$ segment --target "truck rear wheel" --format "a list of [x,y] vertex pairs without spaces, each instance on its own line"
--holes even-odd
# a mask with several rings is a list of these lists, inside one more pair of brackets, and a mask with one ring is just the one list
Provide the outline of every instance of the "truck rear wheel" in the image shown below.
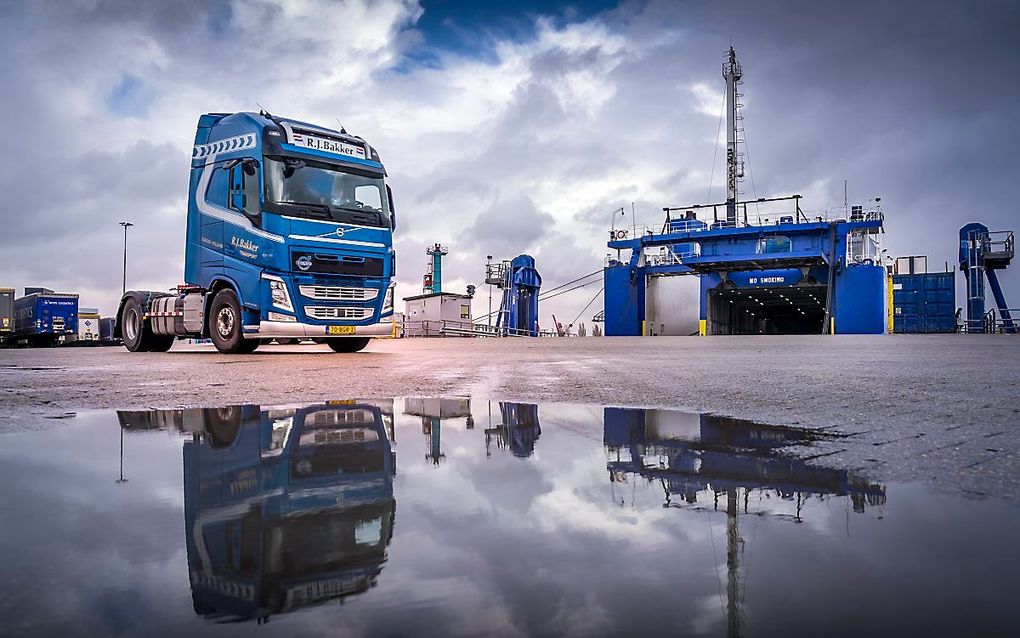
[[362,338],[350,338],[328,339],[327,344],[334,352],[343,353],[351,353],[360,351],[368,345],[370,338],[366,337]]
[[[172,344],[173,336],[166,337],[153,334],[151,328],[144,319],[144,314],[141,303],[133,297],[129,297],[125,302],[121,311],[120,322],[123,341],[126,348],[132,352],[166,351]],[[161,351],[159,347],[163,345],[166,338],[165,346]]]
[[209,315],[209,334],[217,350],[226,354],[248,354],[255,351],[260,343],[260,339],[244,339],[243,334],[243,324],[241,308],[237,297],[234,291],[230,289],[224,289],[215,294],[211,304]]

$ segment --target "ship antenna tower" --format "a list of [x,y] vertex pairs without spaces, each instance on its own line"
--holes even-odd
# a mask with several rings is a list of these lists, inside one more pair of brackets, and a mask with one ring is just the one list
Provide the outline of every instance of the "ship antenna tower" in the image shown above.
[[737,100],[744,95],[738,92],[738,87],[743,84],[742,79],[742,68],[736,57],[734,49],[730,47],[726,59],[722,67],[722,75],[726,82],[727,124],[727,179],[726,222],[728,226],[736,226],[737,215],[736,204],[739,196],[738,189],[738,183],[744,176],[743,154],[737,152],[737,145],[744,141],[738,137],[743,131],[742,123],[743,119],[739,109],[744,105]]

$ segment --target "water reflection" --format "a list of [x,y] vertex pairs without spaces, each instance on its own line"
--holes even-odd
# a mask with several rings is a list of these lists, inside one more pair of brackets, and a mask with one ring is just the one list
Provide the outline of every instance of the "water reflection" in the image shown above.
[[360,402],[262,409],[253,405],[228,406],[220,409],[119,412],[122,428],[172,427],[191,435],[183,446],[186,545],[194,611],[208,618],[267,620],[271,615],[364,592],[374,585],[386,559],[386,548],[392,537],[395,509],[392,485],[395,466],[382,406]]
[[844,466],[841,459],[882,453],[840,434],[668,411],[486,401],[467,397],[120,412],[119,425],[110,413],[93,412],[44,431],[5,435],[0,446],[0,478],[9,489],[0,509],[0,551],[6,575],[0,583],[0,621],[10,635],[243,635],[265,620],[264,635],[338,632],[353,635],[630,635],[667,632],[683,635],[863,635],[881,626],[889,634],[1009,634],[1012,575],[1020,564],[1013,547],[1019,509],[1000,503],[939,496],[914,483],[887,486]]
[[628,473],[657,481],[663,488],[665,506],[695,505],[706,491],[713,497],[713,507],[717,509],[719,493],[740,489],[762,491],[796,503],[792,518],[800,523],[803,503],[807,496],[849,496],[855,512],[864,512],[867,505],[884,505],[886,498],[884,487],[848,471],[824,466],[824,457],[783,453],[784,449],[808,446],[816,442],[838,440],[841,436],[816,430],[768,425],[707,414],[693,414],[674,411],[604,408],[604,443],[611,456],[608,465],[611,482],[626,482]]
[[[782,449],[839,437],[815,430],[773,426],[708,414],[692,414],[673,411],[617,408],[604,409],[604,443],[610,456],[608,463],[609,479],[612,484],[622,484],[639,477],[648,482],[657,482],[664,493],[663,508],[697,506],[700,498],[711,497],[713,511],[718,511],[720,495],[725,497],[726,529],[726,635],[732,637],[740,636],[742,628],[741,605],[743,598],[740,579],[743,539],[740,534],[739,515],[787,517],[798,524],[803,522],[802,513],[805,497],[850,496],[854,512],[863,513],[866,505],[881,506],[887,501],[885,487],[844,470],[815,465],[802,457],[784,453]],[[796,502],[792,515],[770,509],[750,510],[751,493]]]

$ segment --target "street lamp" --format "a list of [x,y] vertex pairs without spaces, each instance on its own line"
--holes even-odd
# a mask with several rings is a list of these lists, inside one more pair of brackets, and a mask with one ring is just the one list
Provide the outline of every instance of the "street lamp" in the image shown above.
[[126,291],[126,276],[127,254],[127,232],[129,227],[133,226],[132,222],[122,221],[118,223],[124,228],[124,238],[123,261],[122,296]]

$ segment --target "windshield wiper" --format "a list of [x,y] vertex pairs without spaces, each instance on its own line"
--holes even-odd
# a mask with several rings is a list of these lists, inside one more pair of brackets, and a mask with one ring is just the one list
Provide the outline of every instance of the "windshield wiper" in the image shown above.
[[381,212],[377,209],[373,208],[363,208],[344,206],[334,206],[335,209],[353,212],[361,214],[373,214],[377,216],[381,216]]
[[308,214],[312,212],[318,213],[317,217],[327,218],[331,218],[331,211],[329,206],[324,204],[289,202],[275,202],[277,205],[297,209],[296,212],[300,214]]

